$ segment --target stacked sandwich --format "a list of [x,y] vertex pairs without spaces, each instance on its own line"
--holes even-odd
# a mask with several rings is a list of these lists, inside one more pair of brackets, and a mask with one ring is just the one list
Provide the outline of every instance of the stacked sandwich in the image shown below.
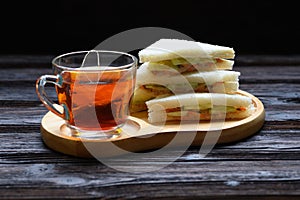
[[136,88],[131,103],[131,112],[138,112],[148,110],[148,119],[150,123],[178,120],[188,121],[218,119],[238,119],[248,117],[253,111],[252,99],[238,94],[239,80],[240,73],[232,70],[234,61],[227,59],[234,59],[234,51],[232,48],[191,41],[170,39],[162,39],[139,52],[139,57],[142,64],[137,71]]

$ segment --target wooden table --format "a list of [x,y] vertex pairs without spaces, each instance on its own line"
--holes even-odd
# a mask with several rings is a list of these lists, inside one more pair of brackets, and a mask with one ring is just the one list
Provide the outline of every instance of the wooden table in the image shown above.
[[[83,159],[65,155],[52,151],[43,144],[40,134],[40,120],[47,111],[35,94],[35,80],[42,74],[51,74],[50,60],[55,56],[11,56],[0,56],[0,186],[0,198],[7,199],[15,199],[76,198],[85,199],[89,198],[164,199],[174,198],[183,199],[274,199],[300,199],[300,65],[300,56],[237,56],[234,69],[241,72],[240,83],[240,88],[249,92],[261,99],[265,106],[266,112],[266,121],[262,130],[252,137],[232,144],[218,145],[204,158],[198,158],[199,148],[194,147],[190,148],[176,161],[164,168],[157,171],[139,174],[120,172],[108,167],[94,159]],[[166,157],[158,156],[142,161],[146,165],[154,165],[165,162]],[[127,166],[134,169],[134,164]]]

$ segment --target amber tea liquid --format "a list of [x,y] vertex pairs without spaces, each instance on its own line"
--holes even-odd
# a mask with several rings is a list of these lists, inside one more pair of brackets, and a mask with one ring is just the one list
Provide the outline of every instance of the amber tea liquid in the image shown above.
[[63,104],[68,108],[67,119],[68,124],[83,130],[94,131],[102,131],[114,129],[127,120],[128,112],[128,103],[134,90],[134,75],[132,71],[120,70],[111,71],[93,72],[91,67],[91,71],[65,71],[61,74],[63,81],[62,87],[56,86],[59,104]]

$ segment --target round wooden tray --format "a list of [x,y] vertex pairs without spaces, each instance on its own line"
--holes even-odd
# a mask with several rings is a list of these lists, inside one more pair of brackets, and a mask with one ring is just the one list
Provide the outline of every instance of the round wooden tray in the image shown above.
[[[41,124],[41,132],[44,143],[49,147],[54,150],[62,153],[79,157],[93,157],[94,153],[90,153],[90,147],[97,146],[97,151],[101,152],[101,156],[113,156],[128,152],[137,152],[156,149],[169,145],[177,146],[189,144],[193,146],[201,146],[205,138],[206,134],[216,134],[217,139],[212,142],[223,143],[235,142],[250,136],[257,132],[264,125],[265,114],[264,107],[261,101],[257,98],[249,93],[240,90],[239,93],[252,98],[256,111],[250,117],[240,120],[230,120],[222,123],[218,123],[203,121],[194,124],[188,123],[181,124],[177,123],[169,123],[161,125],[157,125],[149,124],[147,120],[147,112],[141,112],[130,117],[126,125],[122,127],[122,131],[120,136],[116,138],[108,140],[90,139],[85,139],[77,138],[66,135],[61,132],[61,128],[64,124],[64,120],[49,112],[43,117]],[[174,139],[176,135],[177,140]],[[188,139],[192,137],[192,140]]]

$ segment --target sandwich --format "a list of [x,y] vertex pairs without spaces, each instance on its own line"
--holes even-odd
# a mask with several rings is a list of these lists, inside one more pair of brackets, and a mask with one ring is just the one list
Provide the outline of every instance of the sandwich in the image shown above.
[[181,73],[185,73],[197,71],[203,71],[226,70],[231,70],[234,63],[234,61],[226,59],[233,59],[235,55],[234,49],[227,47],[221,46],[191,41],[182,40],[174,39],[161,39],[139,52],[140,63],[150,63],[150,67],[153,72],[161,73],[163,66],[167,66]]
[[130,108],[132,112],[148,110],[148,118],[150,123],[154,123],[168,121],[193,121],[217,119],[239,119],[244,118],[252,114],[253,110],[252,100],[250,98],[237,94],[239,86],[239,79],[240,73],[232,70],[234,62],[235,53],[233,49],[229,47],[214,45],[192,41],[173,39],[161,39],[139,52],[140,63],[143,63],[137,71],[136,88],[132,99]]
[[251,98],[237,94],[228,94],[206,93],[192,93],[186,94],[175,95],[167,97],[150,100],[146,102],[148,110],[148,119],[150,123],[158,123],[168,121],[197,121],[201,120],[222,119],[240,119],[245,118],[249,116],[254,112],[254,107]]
[[147,63],[144,63],[138,70],[137,74],[136,87],[133,97],[131,101],[131,112],[137,112],[142,111],[147,109],[145,102],[154,98],[164,97],[176,94],[191,93],[208,93],[206,92],[215,93],[234,93],[238,91],[239,85],[239,80],[240,72],[230,71],[216,71],[200,72],[185,74],[183,75],[178,73],[173,75],[168,74],[170,73],[162,74],[158,75],[152,72]]

